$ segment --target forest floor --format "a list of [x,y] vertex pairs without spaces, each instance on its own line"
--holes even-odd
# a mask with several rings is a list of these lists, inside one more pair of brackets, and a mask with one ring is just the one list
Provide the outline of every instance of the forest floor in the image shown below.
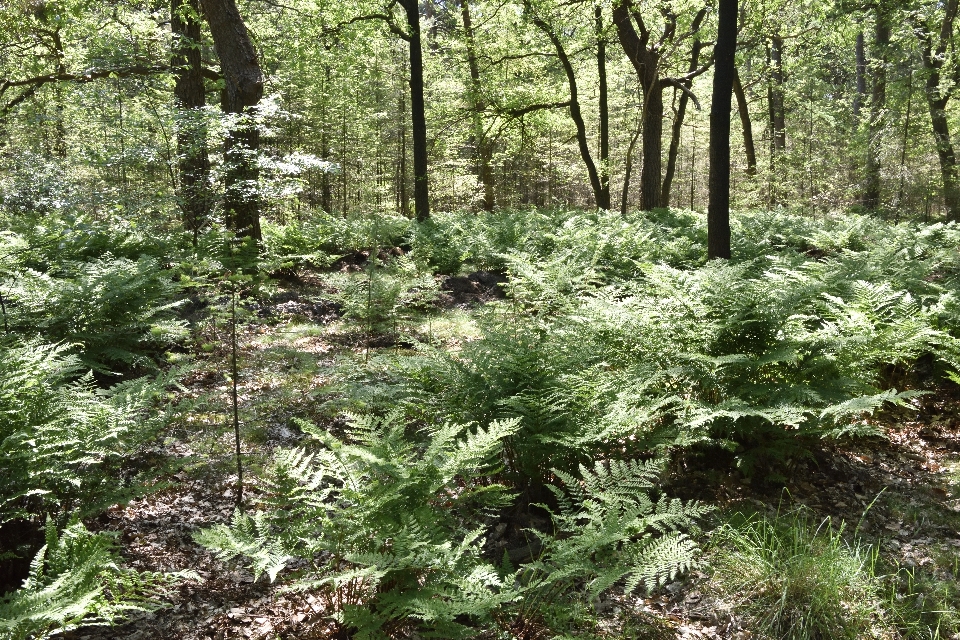
[[[333,638],[333,627],[322,601],[308,593],[289,592],[213,556],[191,538],[198,529],[229,520],[235,506],[237,480],[228,410],[227,350],[219,346],[203,356],[183,383],[179,415],[150,457],[175,462],[178,472],[168,477],[169,487],[107,512],[98,523],[102,530],[116,531],[126,563],[137,569],[159,571],[193,570],[203,579],[183,582],[169,593],[169,606],[113,628],[86,627],[67,634],[71,639],[118,639]],[[691,457],[675,460],[666,481],[669,493],[684,498],[697,498],[718,506],[716,524],[736,511],[777,512],[801,507],[816,523],[827,519],[870,542],[879,542],[884,565],[924,575],[930,584],[949,584],[955,580],[960,549],[960,400],[955,386],[879,416],[887,437],[849,442],[824,442],[810,459],[798,460],[787,470],[787,482],[748,482],[723,461]],[[343,395],[348,374],[379,354],[405,354],[398,345],[369,346],[361,333],[340,318],[320,283],[305,277],[295,285],[285,285],[266,302],[252,305],[253,314],[240,333],[240,411],[243,422],[245,461],[252,471],[266,462],[274,446],[295,444],[301,436],[290,417],[325,420],[321,406]],[[619,639],[625,618],[653,620],[657,638],[755,638],[732,603],[713,592],[708,573],[696,572],[648,596],[598,602],[595,606],[602,622],[592,634]],[[443,313],[412,329],[418,337],[451,349],[476,335],[475,315],[482,312],[483,295],[455,288],[443,299]],[[258,490],[247,472],[244,490],[248,496]],[[227,344],[213,329],[208,342]]]

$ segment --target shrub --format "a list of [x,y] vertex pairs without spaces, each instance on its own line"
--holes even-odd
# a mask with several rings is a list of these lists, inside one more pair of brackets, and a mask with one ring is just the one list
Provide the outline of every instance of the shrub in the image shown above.
[[476,627],[508,612],[519,618],[531,617],[560,592],[584,585],[586,593],[594,596],[620,583],[626,590],[651,589],[694,565],[695,545],[681,530],[695,528],[695,521],[709,510],[703,506],[651,495],[663,461],[599,463],[576,477],[557,472],[565,488],[553,487],[559,506],[548,509],[553,518],[554,532],[533,532],[543,544],[534,561],[516,570],[506,557],[498,567],[480,555],[490,515],[510,502],[506,487],[492,482],[504,440],[517,432],[518,421],[497,421],[484,430],[448,424],[430,431],[421,444],[410,440],[396,412],[384,420],[352,417],[348,434],[354,445],[304,422],[300,425],[324,447],[315,451],[300,449],[277,452],[268,482],[269,489],[252,516],[236,512],[231,525],[218,525],[198,533],[197,540],[225,558],[244,557],[258,576],[265,573],[273,579],[287,567],[302,567],[292,588],[320,588],[342,625],[355,631],[358,638],[381,638],[404,627],[416,626],[423,637],[451,638],[476,636]]
[[327,281],[339,290],[333,297],[342,306],[345,318],[355,320],[367,330],[373,333],[394,332],[403,310],[424,306],[433,300],[437,293],[437,283],[431,274],[422,272],[416,263],[406,255],[383,262],[371,261],[363,273],[351,274],[344,273],[328,275]]
[[554,528],[552,533],[534,532],[541,540],[543,547],[538,560],[524,567],[521,574],[530,591],[528,600],[549,600],[570,589],[582,585],[589,596],[594,599],[615,585],[621,585],[624,592],[642,591],[648,592],[694,567],[697,547],[683,530],[697,530],[697,521],[712,509],[695,502],[686,503],[664,496],[654,499],[651,494],[664,467],[664,460],[651,460],[646,462],[613,460],[606,463],[597,462],[592,469],[581,465],[577,477],[558,470],[556,474],[564,487],[548,486],[557,500],[557,508],[542,505],[551,515]]
[[[861,418],[887,405],[905,403],[922,391],[893,388],[910,377],[888,375],[895,368],[907,370],[921,358],[935,353],[941,367],[957,367],[959,342],[942,325],[952,294],[918,286],[911,275],[884,280],[857,259],[817,262],[795,254],[773,255],[737,263],[714,263],[695,269],[646,264],[638,268],[638,277],[606,284],[603,273],[568,250],[537,262],[526,256],[512,257],[510,290],[515,301],[485,313],[483,338],[464,344],[457,353],[437,353],[412,365],[408,370],[413,401],[459,421],[522,418],[522,431],[506,447],[517,454],[517,467],[523,474],[545,477],[553,465],[572,472],[581,461],[617,450],[636,456],[656,446],[720,445],[735,451],[745,470],[803,453],[819,438],[879,434],[877,428]],[[856,279],[859,271],[866,271],[877,280]]]

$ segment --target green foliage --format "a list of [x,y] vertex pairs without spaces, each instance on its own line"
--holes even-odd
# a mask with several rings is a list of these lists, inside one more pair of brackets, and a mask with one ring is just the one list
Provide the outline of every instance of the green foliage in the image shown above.
[[448,424],[430,431],[424,442],[416,443],[406,436],[396,413],[384,419],[350,416],[349,443],[305,422],[300,425],[323,446],[319,450],[298,449],[278,451],[268,479],[269,489],[254,514],[235,513],[231,525],[219,525],[198,533],[197,540],[226,559],[243,557],[257,576],[267,573],[274,580],[284,569],[301,567],[293,588],[320,588],[342,624],[365,638],[381,637],[404,626],[416,625],[422,637],[472,637],[476,623],[490,622],[493,614],[505,608],[519,617],[529,616],[561,592],[584,584],[586,593],[595,596],[620,583],[625,590],[652,589],[693,566],[696,546],[682,531],[696,529],[695,521],[710,510],[699,504],[651,496],[664,461],[599,463],[575,477],[558,472],[565,489],[551,487],[557,497],[553,533],[532,531],[543,543],[537,559],[517,570],[507,560],[498,568],[482,558],[481,549],[487,525],[477,524],[509,500],[505,487],[491,482],[500,460],[502,441],[517,434],[518,420],[493,422],[486,430]]
[[282,268],[288,269],[303,266],[323,267],[331,263],[334,256],[327,252],[331,245],[330,228],[322,224],[304,221],[292,221],[282,225],[263,221],[262,226],[264,249],[261,264],[267,271],[275,271]]
[[663,496],[655,499],[650,496],[664,467],[664,460],[626,461],[613,460],[608,463],[597,462],[592,469],[580,466],[578,477],[556,470],[564,488],[549,486],[558,501],[556,510],[541,504],[552,516],[554,531],[550,534],[534,532],[544,544],[540,559],[526,566],[522,572],[531,589],[541,599],[583,583],[587,592],[593,599],[616,584],[622,584],[625,592],[640,590],[649,591],[671,580],[695,566],[696,545],[683,531],[696,530],[696,520],[710,512],[711,508],[695,502],[686,503]]
[[484,619],[498,606],[516,596],[508,581],[480,557],[483,529],[470,524],[493,508],[504,505],[508,497],[503,486],[483,481],[497,465],[502,440],[517,431],[516,421],[495,422],[486,429],[447,424],[432,430],[423,444],[409,440],[397,413],[383,420],[351,416],[348,443],[307,423],[299,423],[322,447],[315,451],[299,449],[278,451],[269,478],[270,490],[255,515],[235,514],[231,527],[220,525],[200,533],[197,540],[227,558],[243,556],[258,575],[266,573],[273,578],[297,557],[309,563],[296,585],[324,588],[343,625],[357,629],[362,638],[382,637],[389,630],[405,624],[424,625],[431,637],[450,638],[470,635],[464,622]]
[[737,614],[747,614],[761,637],[782,640],[811,640],[821,638],[888,638],[895,629],[892,615],[885,607],[880,579],[875,572],[876,554],[874,549],[858,541],[849,544],[843,537],[843,526],[835,530],[830,522],[815,523],[802,513],[789,513],[770,518],[738,515],[713,533],[709,566],[712,572],[711,585]]
[[184,324],[172,318],[176,302],[171,302],[176,288],[154,259],[145,256],[135,261],[108,255],[83,262],[64,261],[54,269],[44,272],[28,268],[9,274],[3,284],[5,295],[13,302],[8,307],[11,331],[23,335],[39,336],[48,341],[62,341],[81,345],[83,362],[102,371],[121,365],[141,367],[153,364],[149,354],[185,336]]
[[345,318],[354,320],[373,333],[393,332],[404,310],[425,306],[434,299],[437,293],[437,284],[432,274],[423,272],[409,256],[400,256],[383,262],[376,260],[370,261],[363,272],[354,274],[342,273],[328,275],[326,280],[338,290],[333,298],[342,305]]
[[93,515],[109,505],[126,500],[144,489],[131,478],[122,483],[121,463],[141,445],[153,437],[162,423],[162,415],[156,412],[154,399],[176,374],[153,380],[144,379],[118,385],[106,392],[96,389],[90,374],[79,377],[80,361],[67,347],[31,342],[19,348],[0,343],[0,449],[4,462],[0,472],[0,524],[15,519],[36,519],[46,513]]
[[[878,434],[877,428],[863,418],[887,405],[906,403],[921,390],[897,390],[894,385],[923,383],[909,374],[917,361],[933,356],[935,368],[955,367],[959,352],[955,326],[955,257],[936,248],[945,235],[955,238],[953,226],[915,232],[854,218],[847,226],[870,230],[860,252],[843,247],[830,259],[815,260],[783,244],[765,249],[760,239],[812,233],[816,226],[792,217],[759,215],[740,219],[751,228],[753,257],[695,267],[649,262],[663,247],[685,246],[689,232],[642,242],[630,249],[621,241],[612,244],[619,262],[605,254],[610,238],[636,236],[619,230],[624,221],[576,215],[561,230],[576,239],[557,244],[551,254],[519,253],[509,256],[512,302],[484,313],[482,338],[465,344],[457,353],[439,353],[406,366],[412,402],[458,422],[521,417],[523,429],[507,446],[510,468],[525,476],[546,477],[554,465],[571,472],[580,462],[616,450],[640,454],[656,446],[720,445],[734,451],[746,472],[803,452],[815,439]],[[650,220],[670,223],[675,219],[657,212]]]
[[109,625],[131,612],[151,610],[157,607],[155,600],[163,586],[189,574],[168,574],[140,573],[123,569],[119,566],[113,543],[107,536],[91,534],[75,515],[60,533],[48,518],[46,529],[46,544],[31,562],[29,574],[21,588],[0,599],[0,638],[7,640],[39,640],[70,631],[82,625]]

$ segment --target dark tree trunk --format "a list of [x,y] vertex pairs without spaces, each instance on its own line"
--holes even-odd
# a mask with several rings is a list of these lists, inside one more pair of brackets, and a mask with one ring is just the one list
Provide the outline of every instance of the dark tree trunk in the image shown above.
[[235,114],[236,120],[226,137],[224,151],[224,176],[225,188],[224,205],[226,225],[239,237],[251,239],[254,252],[261,237],[259,214],[261,206],[258,187],[259,173],[257,158],[259,147],[259,131],[252,118],[251,108],[258,104],[262,97],[264,80],[257,56],[242,18],[233,0],[200,0],[209,25],[225,82],[221,97],[221,108],[225,113]]
[[752,126],[746,94],[736,67],[734,73],[733,90],[737,101],[739,117],[741,122],[747,167],[746,172],[748,176],[755,176],[757,173],[757,161]]
[[[684,87],[698,75],[704,72],[709,64],[679,78],[660,78],[660,57],[667,43],[673,43],[675,39],[695,36],[706,14],[706,9],[702,9],[693,21],[690,31],[678,37],[676,17],[669,12],[663,14],[666,19],[662,36],[657,42],[651,41],[651,32],[638,13],[633,12],[633,0],[616,0],[613,5],[613,17],[621,46],[636,71],[643,92],[642,133],[641,209],[650,210],[662,205],[662,161],[663,91],[666,86]],[[635,20],[637,29],[632,25]]]
[[[674,178],[679,151],[682,128],[685,118],[685,114],[689,98],[686,92],[682,91],[672,127],[670,147],[668,153],[668,159],[661,192],[661,207],[670,207],[672,184]],[[703,44],[698,40],[692,46],[689,73],[695,71],[699,65],[699,57]]]
[[660,206],[662,198],[662,185],[661,181],[662,173],[662,131],[664,112],[662,89],[658,82],[653,82],[649,90],[644,86],[645,95],[643,119],[642,150],[643,165],[641,171],[641,210],[649,211]]
[[426,221],[430,216],[430,202],[429,197],[427,132],[424,96],[424,74],[420,22],[419,4],[417,0],[401,0],[400,4],[403,8],[407,19],[410,69],[411,122],[413,142],[414,196],[415,217],[420,222]]
[[207,129],[201,109],[205,106],[205,87],[202,73],[200,4],[199,0],[171,0],[171,29],[173,34],[172,55],[172,66],[175,71],[174,95],[176,111],[176,127],[179,179],[178,199],[185,230],[193,234],[193,242],[196,247],[198,233],[206,224],[212,202],[209,179],[210,171],[207,147]]
[[598,4],[595,8],[595,24],[597,35],[597,57],[599,84],[598,88],[599,92],[599,156],[600,197],[598,201],[598,206],[603,209],[609,210],[611,206],[609,154],[609,124],[608,91],[606,64],[606,37],[604,33],[602,6]]
[[492,142],[485,136],[482,115],[487,107],[483,98],[478,60],[470,10],[469,0],[461,0],[461,11],[464,27],[464,34],[466,42],[468,64],[470,75],[470,96],[472,115],[472,127],[471,140],[474,150],[474,159],[483,193],[483,210],[490,212],[494,210],[495,205],[494,177],[491,165],[492,157]]
[[[329,160],[332,153],[329,134],[330,124],[328,121],[328,103],[325,98],[321,104],[321,153],[324,160]],[[321,177],[321,207],[324,212],[328,213],[332,213],[333,201],[332,195],[331,174],[330,170],[325,170]],[[323,86],[325,95],[330,95],[331,71],[329,64],[324,66],[324,82]]]
[[873,211],[879,208],[881,195],[881,147],[886,95],[886,75],[887,53],[891,32],[887,17],[882,10],[878,8],[876,18],[873,59],[873,81],[870,114],[868,125],[868,138],[864,188],[861,203],[866,210]]
[[852,107],[853,114],[855,118],[859,118],[866,90],[866,67],[865,40],[863,31],[862,30],[857,33],[855,44],[856,76],[856,91]]
[[944,17],[940,27],[939,36],[935,44],[928,25],[918,25],[917,34],[921,41],[923,63],[927,76],[925,90],[934,138],[941,169],[944,201],[950,220],[960,222],[960,194],[955,151],[951,141],[946,111],[950,96],[949,92],[941,88],[941,74],[958,9],[958,0],[948,0],[944,9]]
[[532,21],[550,40],[564,69],[568,82],[570,96],[569,107],[569,113],[576,126],[578,145],[583,162],[586,166],[596,205],[600,209],[610,209],[609,188],[605,200],[599,173],[590,152],[585,123],[580,107],[577,83],[573,67],[559,38],[552,28],[541,18],[532,15]]
[[769,116],[771,132],[771,158],[775,157],[786,148],[785,113],[784,86],[784,76],[782,66],[783,38],[774,35],[771,39],[769,57],[771,69],[771,76],[768,94]]
[[738,0],[719,0],[717,43],[715,49],[715,64],[710,122],[710,153],[708,225],[708,259],[729,259],[731,254],[729,213],[730,191],[730,142],[731,98],[734,84],[737,31]]
[[626,216],[628,212],[629,192],[631,178],[632,174],[634,151],[638,140],[642,131],[642,124],[638,121],[637,128],[632,137],[625,156],[625,162],[623,184],[621,195],[621,215]]

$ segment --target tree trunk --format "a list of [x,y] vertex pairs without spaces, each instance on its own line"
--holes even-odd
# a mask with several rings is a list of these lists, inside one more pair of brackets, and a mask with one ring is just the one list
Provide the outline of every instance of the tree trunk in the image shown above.
[[608,91],[606,64],[606,38],[604,32],[603,22],[602,5],[598,4],[595,8],[595,24],[597,36],[597,58],[599,82],[599,102],[598,106],[599,114],[599,157],[600,197],[598,201],[598,206],[603,209],[609,210],[611,206],[609,153],[609,124]]
[[946,108],[951,94],[941,88],[941,73],[950,39],[953,35],[953,27],[958,9],[958,0],[948,0],[945,7],[938,40],[935,46],[929,28],[921,27],[917,29],[917,34],[921,41],[923,66],[927,72],[925,91],[931,120],[931,124],[942,174],[944,202],[948,212],[948,219],[960,222],[960,191],[958,181],[956,157],[950,136]]
[[642,130],[642,123],[638,121],[637,126],[627,150],[625,158],[625,162],[623,184],[621,195],[621,215],[625,217],[628,212],[629,192],[633,163],[634,151]]
[[887,53],[891,32],[887,17],[882,10],[878,8],[876,18],[873,60],[874,70],[870,114],[868,125],[868,138],[864,188],[861,203],[866,210],[873,211],[879,208],[881,193],[881,148],[883,128],[885,120],[886,76]]
[[205,106],[205,89],[202,71],[200,5],[199,0],[171,0],[171,29],[173,34],[172,55],[172,66],[175,71],[174,97],[176,112],[176,131],[179,175],[180,179],[178,200],[185,229],[193,234],[193,244],[197,244],[199,231],[205,226],[212,202],[209,179],[210,169],[207,147],[207,129],[201,109]]
[[469,0],[461,0],[461,11],[464,27],[464,34],[466,42],[468,64],[470,75],[470,97],[472,113],[472,127],[471,140],[474,150],[474,159],[483,193],[483,210],[490,212],[494,210],[495,205],[494,177],[491,165],[492,155],[492,142],[485,136],[482,115],[487,105],[483,99],[475,36],[473,31]]
[[852,107],[852,111],[855,118],[859,118],[864,97],[866,93],[866,67],[865,40],[863,31],[862,30],[857,33],[855,42],[856,78],[856,91]]
[[605,200],[599,173],[590,152],[586,131],[586,126],[582,114],[579,101],[577,81],[573,67],[559,38],[552,28],[541,18],[532,15],[532,21],[550,40],[564,69],[568,82],[570,96],[569,107],[569,113],[576,126],[578,145],[583,162],[586,166],[596,205],[600,209],[610,209],[609,190],[607,188]]
[[752,177],[757,174],[757,163],[754,138],[752,128],[752,122],[750,117],[748,104],[744,89],[737,69],[735,67],[734,72],[733,90],[737,101],[739,117],[741,122],[747,167],[746,171],[747,175]]
[[[622,48],[634,67],[643,92],[642,131],[643,166],[641,173],[641,209],[649,211],[661,205],[662,183],[662,161],[663,91],[666,86],[682,86],[707,69],[708,65],[679,78],[660,78],[660,67],[661,55],[678,36],[676,28],[676,16],[668,11],[663,14],[666,19],[661,37],[657,40],[651,40],[652,32],[644,22],[641,15],[633,12],[634,0],[616,0],[613,5],[613,18]],[[697,34],[707,11],[705,7],[699,11],[684,38]],[[632,26],[635,20],[639,32]]]
[[930,99],[931,92],[937,89],[931,89],[928,81],[928,104],[931,117],[931,122],[940,165],[943,184],[943,194],[949,220],[960,222],[960,192],[958,192],[956,155],[951,140],[946,112],[947,98]]
[[769,52],[771,75],[768,96],[769,113],[771,132],[771,157],[776,156],[786,148],[784,85],[784,76],[782,68],[782,61],[783,39],[775,35],[771,40]]
[[[685,114],[689,98],[686,92],[682,91],[672,127],[671,136],[667,165],[662,185],[660,206],[669,207],[670,203],[672,184],[675,174],[682,128],[685,118]],[[692,47],[689,72],[695,71],[699,65],[699,56],[703,45],[698,39]]]
[[401,0],[400,4],[404,9],[409,30],[410,87],[411,107],[411,121],[413,141],[414,199],[415,216],[419,222],[426,221],[430,216],[430,202],[429,197],[427,132],[424,96],[424,74],[420,22],[419,4],[417,0]]
[[731,254],[730,245],[729,205],[730,199],[730,140],[731,98],[734,84],[737,31],[738,0],[719,0],[718,21],[718,35],[714,53],[715,63],[712,102],[710,118],[710,153],[708,224],[708,259],[729,259]]
[[252,117],[251,108],[257,105],[262,97],[264,80],[256,53],[242,18],[233,0],[200,0],[209,25],[225,82],[221,97],[221,108],[225,113],[235,114],[236,120],[226,137],[224,151],[224,173],[225,191],[224,204],[226,224],[239,237],[253,240],[250,244],[255,253],[257,243],[262,239],[259,216],[261,206],[258,187],[259,173],[257,158],[259,147],[259,131]]
[[645,99],[644,103],[642,143],[642,153],[643,163],[641,171],[641,210],[649,211],[660,206],[662,185],[661,181],[662,171],[662,130],[664,114],[663,97],[662,89],[658,81],[654,81],[648,89],[644,82]]
[[[332,153],[329,130],[331,125],[328,121],[328,101],[326,97],[330,95],[331,75],[331,69],[329,64],[324,64],[324,82],[323,87],[325,96],[321,104],[321,153],[324,160],[329,160]],[[321,207],[324,212],[330,214],[333,210],[333,202],[330,170],[324,170],[321,179]]]

